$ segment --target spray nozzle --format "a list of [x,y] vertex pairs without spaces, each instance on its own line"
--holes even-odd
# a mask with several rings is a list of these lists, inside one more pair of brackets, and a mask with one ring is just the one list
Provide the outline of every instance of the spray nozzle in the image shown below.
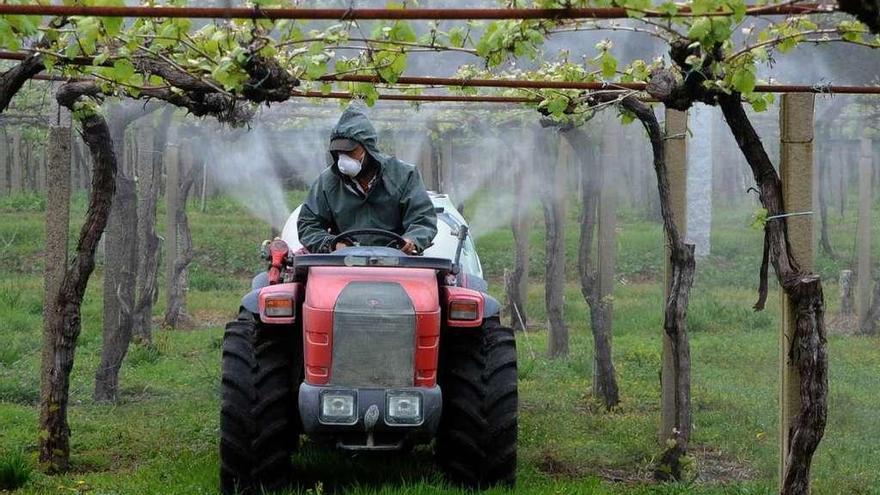
[[469,230],[466,225],[461,225],[458,230],[458,243],[457,247],[452,272],[457,275],[460,271],[460,260],[463,247],[468,235]]

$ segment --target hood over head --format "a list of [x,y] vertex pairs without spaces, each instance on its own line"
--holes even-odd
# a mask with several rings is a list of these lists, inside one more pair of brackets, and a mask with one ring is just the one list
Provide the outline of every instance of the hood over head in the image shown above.
[[381,154],[377,145],[377,133],[374,127],[360,106],[356,105],[349,105],[343,112],[338,121],[331,134],[331,142],[335,139],[342,138],[356,141],[361,144],[372,157],[378,161]]

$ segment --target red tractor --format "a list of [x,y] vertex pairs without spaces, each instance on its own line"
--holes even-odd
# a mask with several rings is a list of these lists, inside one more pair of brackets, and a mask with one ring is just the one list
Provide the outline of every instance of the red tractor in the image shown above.
[[[461,270],[461,252],[467,238],[467,227],[443,212],[445,226],[458,240],[454,258],[405,255],[400,249],[404,240],[394,233],[367,229],[343,233],[336,237],[355,245],[327,254],[293,254],[288,244],[278,238],[264,249],[270,269],[254,278],[251,293],[244,297],[238,318],[226,326],[222,351],[221,462],[221,487],[224,494],[279,490],[292,482],[292,458],[302,434],[347,451],[404,451],[415,444],[433,442],[437,464],[452,482],[477,489],[515,483],[517,432],[517,372],[514,333],[500,324],[498,302],[485,293],[485,280]],[[388,239],[388,247],[358,246],[357,238]]]

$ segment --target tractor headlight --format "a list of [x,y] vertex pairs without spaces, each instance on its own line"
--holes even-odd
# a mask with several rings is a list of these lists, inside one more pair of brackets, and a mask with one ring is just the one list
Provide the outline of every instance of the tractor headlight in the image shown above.
[[357,412],[357,396],[355,391],[337,390],[328,390],[321,393],[321,407],[320,422],[329,424],[348,425],[356,424],[358,419]]
[[385,419],[386,423],[393,425],[417,425],[422,423],[422,398],[420,393],[411,391],[390,391],[386,393],[386,410]]
[[286,297],[266,297],[264,305],[264,314],[268,317],[295,317],[295,307],[293,299]]

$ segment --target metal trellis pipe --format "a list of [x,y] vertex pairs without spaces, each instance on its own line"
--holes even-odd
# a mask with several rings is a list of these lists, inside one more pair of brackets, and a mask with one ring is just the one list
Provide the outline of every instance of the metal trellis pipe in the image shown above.
[[[271,8],[249,7],[174,7],[152,6],[88,6],[78,5],[0,4],[0,15],[86,16],[109,17],[193,18],[208,19],[273,19],[324,20],[491,20],[514,19],[621,19],[629,17],[627,9],[619,7],[543,9],[533,8],[418,8],[396,9],[361,8]],[[837,6],[812,3],[787,3],[778,5],[749,6],[745,12],[749,15],[798,15],[833,12]],[[645,11],[644,17],[671,17],[668,13],[659,11]],[[724,16],[733,15],[731,10],[721,10],[700,15]],[[676,16],[692,16],[690,7],[680,7]]]

